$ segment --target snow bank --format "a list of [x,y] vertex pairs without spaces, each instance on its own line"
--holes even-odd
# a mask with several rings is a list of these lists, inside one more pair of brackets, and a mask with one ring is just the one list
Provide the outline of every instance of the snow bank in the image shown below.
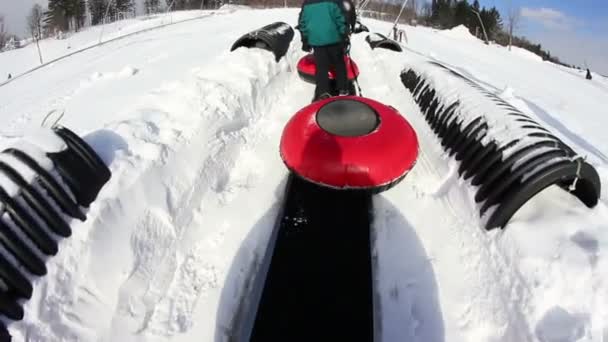
[[[43,61],[47,62],[85,48],[94,46],[100,42],[104,42],[172,23],[176,23],[212,14],[212,11],[179,11],[156,15],[151,17],[145,16],[132,19],[123,20],[108,24],[88,27],[81,31],[69,35],[63,39],[49,38],[41,40],[39,43]],[[36,44],[30,44],[22,48],[0,53],[0,84],[6,80],[9,73],[14,77],[40,65]]]
[[227,4],[220,6],[220,10],[225,11],[232,12],[240,10],[251,10],[252,8],[252,7],[244,5]]
[[532,61],[541,62],[543,61],[542,57],[539,56],[525,49],[519,47],[513,46],[512,45],[510,53],[511,52],[513,54],[523,58],[528,59]]
[[[403,317],[412,317],[416,323],[416,336],[421,340],[433,332],[427,331],[444,327],[445,341],[604,341],[607,335],[608,279],[605,274],[608,246],[608,212],[605,189],[600,203],[595,209],[587,209],[574,197],[558,188],[549,188],[530,201],[514,216],[504,232],[484,233],[476,216],[472,189],[457,177],[456,165],[449,162],[440,145],[416,108],[410,108],[406,99],[404,104],[395,105],[410,121],[417,131],[421,146],[421,155],[416,167],[401,184],[384,195],[397,208],[397,212],[390,210],[384,214],[382,220],[404,215],[406,221],[397,226],[413,227],[431,263],[423,267],[424,261],[414,266],[424,269],[425,275],[432,271],[436,279],[443,323],[434,316],[417,311],[423,304],[415,300],[422,294],[432,297],[428,280],[420,279],[401,268],[402,280],[379,277],[387,293],[399,293],[398,297],[382,299],[394,308],[396,299],[405,306],[399,307]],[[608,141],[596,126],[606,118],[596,110],[605,107],[608,89],[584,79],[584,74],[577,75],[566,72],[559,66],[513,55],[504,48],[478,44],[461,48],[462,42],[436,34],[424,27],[409,28],[410,43],[406,54],[383,52],[374,56],[375,65],[367,64],[352,50],[362,70],[361,81],[363,86],[369,74],[364,70],[388,70],[363,87],[367,94],[391,103],[408,96],[406,90],[386,81],[394,75],[393,83],[398,84],[397,75],[403,66],[429,56],[453,67],[545,125],[596,167],[604,184],[608,184],[607,163]],[[394,321],[387,329],[405,334],[409,325]],[[376,22],[375,29],[386,30],[391,24]],[[394,234],[386,241],[394,241],[397,233],[385,228],[386,234]]]
[[438,32],[444,36],[452,38],[457,39],[472,41],[480,41],[476,37],[472,35],[467,27],[463,25],[459,25],[459,26],[453,28],[449,30],[443,30]]
[[[210,226],[208,207],[229,206],[238,190],[231,187],[234,167],[246,142],[253,137],[250,132],[266,113],[274,97],[284,90],[289,63],[284,59],[278,65],[270,52],[244,49],[219,57],[225,69],[220,70],[212,64],[183,81],[166,84],[140,108],[139,118],[107,124],[103,129],[90,133],[85,138],[111,166],[113,177],[91,209],[88,222],[75,225],[73,237],[63,242],[62,251],[49,265],[49,274],[36,283],[34,298],[25,306],[26,314],[24,321],[12,325],[11,330],[18,340],[27,339],[129,340],[187,333],[195,323],[192,318],[198,302],[210,295],[216,303],[215,309],[207,306],[206,310],[217,311],[217,297],[239,245],[225,245],[223,235],[243,235],[276,200],[272,191],[256,204],[248,203],[248,213],[223,219]],[[256,262],[250,256],[258,247],[263,249],[264,233],[250,246],[248,263],[240,267],[252,267]],[[210,327],[205,334],[211,336],[215,331],[215,317],[208,314],[200,324]],[[244,284],[231,284],[237,290],[243,291]],[[262,230],[268,234],[270,227]]]

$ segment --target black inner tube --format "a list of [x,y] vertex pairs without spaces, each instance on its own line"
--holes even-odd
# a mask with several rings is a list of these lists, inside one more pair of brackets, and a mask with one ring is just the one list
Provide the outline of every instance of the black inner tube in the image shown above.
[[344,99],[346,100],[336,100],[328,103],[321,107],[316,115],[317,124],[324,130],[332,134],[340,136],[353,137],[365,135],[370,133],[377,129],[380,123],[380,119],[376,111],[368,105],[359,101]]

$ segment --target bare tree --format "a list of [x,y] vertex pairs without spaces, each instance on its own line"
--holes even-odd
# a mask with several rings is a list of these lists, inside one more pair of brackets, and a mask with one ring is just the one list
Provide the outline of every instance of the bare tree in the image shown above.
[[509,41],[508,46],[510,52],[511,50],[514,32],[518,29],[521,21],[521,8],[513,6],[512,2],[513,1],[509,0],[509,3],[507,19],[507,26],[509,37]]
[[34,39],[42,39],[42,31],[44,15],[44,11],[41,5],[37,4],[34,4],[27,18],[27,22],[28,28],[30,33]]
[[4,16],[3,14],[0,14],[0,50],[2,50],[6,44],[7,41],[9,37],[7,32],[5,23]]
[[43,38],[42,29],[43,25],[44,13],[42,6],[38,4],[34,4],[27,18],[27,23],[29,31],[33,38],[37,46],[39,57],[40,63],[43,64],[43,60],[39,44],[39,40]]

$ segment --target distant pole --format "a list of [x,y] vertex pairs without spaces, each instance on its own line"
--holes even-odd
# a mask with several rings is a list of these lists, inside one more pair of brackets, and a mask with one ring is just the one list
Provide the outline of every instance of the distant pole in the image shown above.
[[[399,13],[393,25],[393,30],[396,30],[397,28],[398,22],[408,2],[408,0],[404,0],[404,1],[401,8]],[[386,35],[389,36],[390,36],[390,32]]]
[[489,40],[486,32],[485,27],[482,20],[480,15],[479,12],[476,11],[472,9],[472,11],[476,14],[479,21],[482,27],[485,39],[486,46],[487,45],[489,45]]
[[167,10],[167,12],[171,11],[170,18],[170,23],[174,23],[173,22],[172,12],[171,9],[175,1],[176,0],[173,0],[169,6]]

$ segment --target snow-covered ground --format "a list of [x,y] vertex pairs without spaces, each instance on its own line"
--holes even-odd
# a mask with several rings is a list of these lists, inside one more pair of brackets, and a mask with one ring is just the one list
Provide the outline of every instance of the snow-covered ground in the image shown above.
[[[74,236],[61,242],[59,254],[49,261],[49,275],[35,281],[34,298],[25,305],[26,319],[9,327],[17,341],[228,341],[245,289],[257,267],[277,213],[287,173],[277,152],[281,130],[292,114],[310,101],[313,88],[299,80],[294,67],[302,53],[296,36],[286,57],[276,64],[270,52],[242,49],[229,53],[232,42],[244,33],[279,19],[295,26],[297,10],[272,10],[239,10],[215,14],[207,12],[203,18],[135,35],[71,56],[0,87],[0,146],[5,146],[27,131],[39,125],[49,111],[65,112],[62,123],[84,137],[109,165],[114,175],[89,211],[87,223],[74,223]],[[398,76],[405,65],[429,57],[454,67],[546,125],[597,168],[605,185],[608,178],[608,138],[602,132],[608,118],[603,114],[608,103],[608,80],[596,74],[593,81],[585,81],[583,73],[547,63],[524,51],[485,45],[460,29],[441,31],[420,27],[405,27],[409,40],[405,53],[370,50],[361,35],[353,38],[352,53],[362,71],[360,81],[364,95],[396,107],[417,130],[421,146],[420,162],[400,185],[374,198],[374,263],[381,341],[608,341],[608,212],[605,199],[594,209],[588,209],[560,189],[547,189],[519,211],[504,231],[484,232],[470,185],[457,178],[457,164],[446,156]],[[34,45],[17,51],[34,54],[30,62],[12,53],[0,54],[0,74],[12,66],[23,71],[37,64]],[[98,28],[73,35],[71,49],[83,47],[95,40]],[[365,20],[372,31],[388,32],[391,24]],[[138,20],[116,24],[125,32],[137,31]],[[69,52],[58,47],[56,56]]]

